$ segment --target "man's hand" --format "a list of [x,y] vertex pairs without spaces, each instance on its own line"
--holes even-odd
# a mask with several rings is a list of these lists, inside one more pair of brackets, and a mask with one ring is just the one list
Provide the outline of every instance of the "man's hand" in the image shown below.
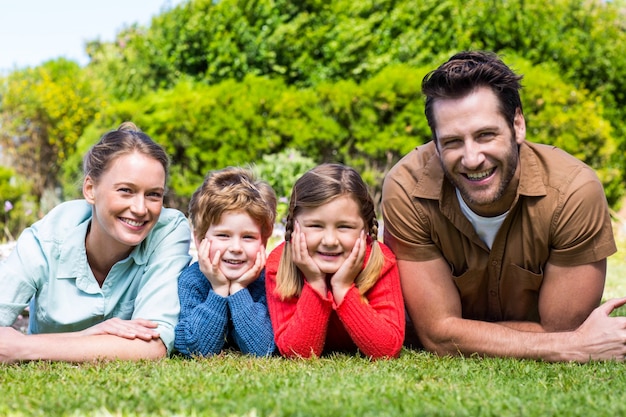
[[626,354],[626,317],[610,317],[611,311],[626,304],[626,298],[611,299],[595,309],[578,329],[573,332],[575,344],[572,345],[579,347],[580,351],[576,352],[572,352],[572,356],[578,356],[577,361],[582,362],[586,362],[590,360],[613,360],[624,361]]

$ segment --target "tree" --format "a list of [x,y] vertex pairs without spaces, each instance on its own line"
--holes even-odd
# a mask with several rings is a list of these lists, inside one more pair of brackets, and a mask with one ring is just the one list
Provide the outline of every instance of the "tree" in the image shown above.
[[45,190],[55,190],[59,185],[59,174],[61,165],[74,153],[76,142],[85,127],[95,118],[100,107],[104,105],[104,100],[98,88],[99,84],[75,63],[64,59],[49,61],[38,67],[21,70],[11,73],[3,84],[0,116],[3,129],[0,135],[0,143],[11,158],[16,171],[32,181],[34,194],[38,197],[42,196]]

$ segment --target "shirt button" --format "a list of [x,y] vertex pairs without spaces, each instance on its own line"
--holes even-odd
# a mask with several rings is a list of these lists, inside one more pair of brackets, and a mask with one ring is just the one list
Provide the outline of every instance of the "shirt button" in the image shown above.
[[489,292],[490,296],[495,297],[497,296],[497,292],[493,290]]
[[496,266],[498,265],[498,261],[494,260],[490,263],[492,263],[492,266]]

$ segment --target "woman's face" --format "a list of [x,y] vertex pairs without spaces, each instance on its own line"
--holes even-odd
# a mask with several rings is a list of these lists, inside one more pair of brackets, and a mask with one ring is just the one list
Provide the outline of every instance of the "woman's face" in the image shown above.
[[109,251],[116,251],[130,253],[133,247],[141,243],[148,235],[158,220],[162,208],[165,189],[165,171],[161,163],[153,158],[137,152],[119,156],[113,160],[108,168],[97,182],[88,177],[84,180],[83,193],[87,201],[93,205],[93,218],[88,238]]

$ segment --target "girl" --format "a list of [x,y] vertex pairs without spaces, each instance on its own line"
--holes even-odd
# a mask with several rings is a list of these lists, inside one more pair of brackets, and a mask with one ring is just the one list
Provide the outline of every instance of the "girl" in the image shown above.
[[[128,121],[102,137],[84,157],[83,199],[62,203],[22,233],[13,252],[0,267],[0,362],[8,363],[27,360],[84,361],[98,359],[153,359],[165,357],[174,344],[174,330],[180,309],[177,294],[177,277],[190,260],[189,252],[190,232],[187,220],[179,211],[162,207],[169,161],[164,149]],[[25,335],[9,327],[31,300],[29,334]]]
[[198,251],[198,261],[185,269],[179,279],[179,295],[181,302],[180,321],[176,328],[175,347],[185,356],[207,356],[219,353],[226,346],[235,347],[244,353],[262,356],[272,354],[275,350],[274,337],[266,303],[264,267],[266,258],[265,246],[272,233],[276,214],[276,196],[270,185],[263,181],[257,180],[252,172],[242,168],[231,167],[209,173],[204,182],[192,196],[189,207],[189,214],[193,227],[193,233]]
[[360,351],[367,356],[374,358],[398,356],[403,343],[405,327],[404,307],[395,257],[385,245],[377,241],[378,226],[372,199],[363,180],[354,169],[338,164],[323,164],[307,172],[295,183],[291,196],[286,226],[285,242],[275,249],[268,258],[266,267],[268,304],[277,346],[281,354],[288,357],[303,357],[318,356],[327,351]]

